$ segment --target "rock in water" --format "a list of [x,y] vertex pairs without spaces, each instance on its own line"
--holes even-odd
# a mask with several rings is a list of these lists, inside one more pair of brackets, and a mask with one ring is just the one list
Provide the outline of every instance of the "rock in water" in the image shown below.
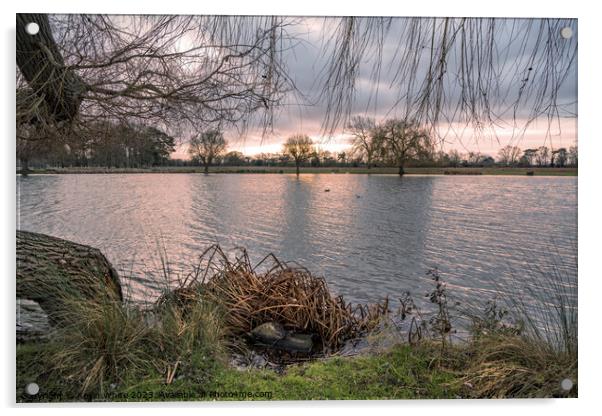
[[293,352],[310,353],[313,347],[312,334],[302,334],[292,333],[280,340],[276,343],[276,347],[285,350]]
[[49,332],[50,328],[47,314],[42,309],[37,302],[25,299],[17,299],[16,306],[16,339],[18,343],[37,341],[45,338]]
[[251,331],[251,335],[256,343],[264,346],[293,352],[310,353],[313,347],[312,335],[289,332],[286,331],[282,325],[277,322],[268,322],[258,326]]
[[287,334],[286,330],[284,329],[282,325],[276,322],[267,322],[256,327],[250,332],[255,341],[259,343],[271,346],[273,345],[285,337]]

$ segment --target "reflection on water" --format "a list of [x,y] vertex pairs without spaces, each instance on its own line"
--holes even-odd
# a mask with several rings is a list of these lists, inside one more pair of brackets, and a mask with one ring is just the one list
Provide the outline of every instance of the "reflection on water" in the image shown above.
[[227,250],[245,246],[255,261],[271,252],[283,260],[294,260],[325,277],[335,291],[354,301],[375,301],[386,295],[396,296],[406,289],[421,297],[431,285],[424,273],[431,268],[438,268],[455,293],[468,298],[481,297],[481,292],[515,287],[519,284],[536,286],[538,282],[533,270],[563,265],[569,274],[576,275],[577,199],[577,179],[560,177],[442,176],[332,175],[266,175],[130,174],[126,175],[55,175],[18,177],[19,227],[68,239],[100,248],[123,273],[140,275],[161,269],[161,253],[164,249],[172,270],[188,269],[203,249],[217,241]]

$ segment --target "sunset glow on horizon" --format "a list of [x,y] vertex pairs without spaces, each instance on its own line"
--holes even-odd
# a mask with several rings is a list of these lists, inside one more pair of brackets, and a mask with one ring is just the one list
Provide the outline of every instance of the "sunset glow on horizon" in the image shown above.
[[[478,152],[495,157],[500,148],[508,145],[517,146],[523,149],[545,146],[552,148],[567,148],[577,144],[577,131],[578,118],[563,118],[549,125],[546,120],[535,121],[524,131],[517,128],[512,128],[509,122],[506,128],[498,127],[486,129],[476,134],[472,127],[463,125],[442,125],[439,131],[440,137],[437,141],[436,149],[448,152],[454,149],[461,153]],[[251,132],[244,136],[229,132],[224,133],[228,144],[228,151],[238,151],[247,156],[255,156],[262,153],[269,154],[282,153],[283,144],[290,135],[300,132],[292,129],[289,133],[272,134],[262,137],[261,133]],[[339,133],[331,137],[318,134],[305,133],[311,138],[318,149],[335,153],[350,151],[352,147],[351,141],[353,136],[347,133]],[[189,160],[186,143],[181,143],[172,154],[170,158]]]

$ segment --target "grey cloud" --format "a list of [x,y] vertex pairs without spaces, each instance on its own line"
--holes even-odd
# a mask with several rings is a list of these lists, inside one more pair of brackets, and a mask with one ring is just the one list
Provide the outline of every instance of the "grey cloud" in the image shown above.
[[[321,81],[322,71],[328,62],[323,50],[324,43],[328,44],[328,37],[332,32],[336,21],[332,19],[310,18],[299,18],[289,32],[300,43],[286,52],[284,57],[293,80],[305,99],[288,98],[288,104],[281,110],[274,126],[276,140],[293,132],[303,131],[314,135],[319,133],[327,110],[325,101],[321,97]],[[536,77],[543,73],[542,65],[556,65],[540,57],[535,64],[530,64],[530,52],[538,40],[536,35],[541,25],[545,25],[547,21],[535,19],[514,19],[504,21],[500,20],[496,34],[499,64],[495,67],[500,96],[490,98],[493,110],[506,120],[501,122],[511,126],[515,117],[520,120],[529,118],[537,97],[527,88],[524,93],[525,98],[516,113],[507,104],[515,100],[519,93],[523,76]],[[408,47],[404,39],[403,19],[394,19],[383,45],[382,65],[379,81],[374,79],[373,69],[376,64],[376,57],[368,55],[361,64],[360,73],[356,80],[355,100],[351,112],[381,118],[403,114],[406,104],[403,95],[404,80],[393,80],[399,61],[397,52]],[[577,70],[575,62],[566,75],[566,79],[557,93],[560,114],[566,116],[576,113],[577,89]],[[451,74],[445,81],[445,98],[452,108],[460,99],[460,89],[455,77],[459,69],[454,67],[459,51],[451,50],[448,69]],[[424,55],[417,70],[419,78],[427,72],[428,57]],[[575,38],[569,42],[577,42],[577,21],[568,19],[565,23],[573,28]],[[516,40],[519,33],[533,33],[524,44]],[[258,131],[251,129],[249,136],[255,145],[259,136]],[[533,66],[531,71],[522,70]]]

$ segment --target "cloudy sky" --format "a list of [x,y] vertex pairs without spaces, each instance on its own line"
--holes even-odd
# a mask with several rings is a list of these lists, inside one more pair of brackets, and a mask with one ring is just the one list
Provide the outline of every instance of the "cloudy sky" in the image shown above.
[[[443,116],[438,125],[440,145],[444,150],[457,149],[461,152],[478,151],[495,156],[500,147],[510,144],[525,148],[547,145],[556,148],[574,145],[577,137],[577,56],[561,53],[551,58],[545,42],[554,42],[554,48],[572,51],[576,51],[577,25],[575,19],[551,23],[537,19],[498,19],[492,31],[495,41],[494,63],[487,65],[479,62],[488,43],[474,40],[479,34],[469,29],[466,42],[474,42],[482,49],[473,50],[470,62],[460,56],[462,41],[458,38],[448,52],[446,72],[443,87],[444,105]],[[295,18],[287,29],[292,41],[282,57],[300,94],[287,96],[285,103],[277,112],[272,132],[264,136],[261,129],[252,127],[241,134],[234,130],[228,130],[226,134],[231,150],[239,150],[246,154],[281,151],[282,143],[290,134],[305,133],[327,150],[340,151],[348,147],[348,135],[339,127],[332,136],[324,134],[323,123],[327,108],[327,101],[322,91],[325,71],[332,51],[336,51],[333,41],[337,32],[338,19],[310,18]],[[385,36],[380,50],[370,43],[362,55],[355,83],[355,92],[351,114],[374,117],[377,121],[406,114],[409,105],[404,95],[409,80],[403,59],[409,57],[408,50],[420,44],[409,39],[409,20],[395,18]],[[489,82],[482,90],[496,95],[488,101],[495,116],[494,124],[484,123],[477,132],[473,123],[464,123],[456,105],[465,91],[459,85],[461,72],[470,70],[474,77],[480,70],[488,73],[482,80],[472,82]],[[427,73],[429,48],[423,46],[424,52],[413,56],[421,56],[413,72],[416,76],[416,85],[409,95],[414,97]],[[443,19],[435,20],[425,18],[422,32],[434,30],[441,36]],[[549,110],[545,96],[556,95],[557,113]],[[554,114],[550,121],[545,114],[533,119],[533,110],[536,105],[541,113]],[[567,39],[561,35],[560,28],[571,27],[571,36]],[[185,148],[179,148],[174,157],[186,157]],[[376,78],[374,70],[377,61],[382,63]],[[519,107],[511,107],[522,93]],[[523,81],[532,83],[525,88]],[[381,58],[374,56],[382,50]],[[560,85],[557,90],[550,85]],[[361,35],[355,42],[362,42]]]

